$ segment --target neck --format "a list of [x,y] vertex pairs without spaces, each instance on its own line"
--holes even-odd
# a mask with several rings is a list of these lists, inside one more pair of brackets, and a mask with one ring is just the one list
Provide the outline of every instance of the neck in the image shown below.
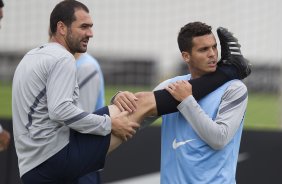
[[65,40],[65,39],[57,37],[58,36],[53,36],[50,38],[50,42],[55,42],[61,45],[72,54],[74,55],[76,53],[72,53],[69,48]]
[[205,73],[202,71],[198,69],[191,66],[189,66],[189,70],[191,75],[191,79],[194,79],[202,77]]
[[191,75],[191,79],[195,79],[201,77],[201,76],[194,73],[190,71]]
[[75,53],[74,56],[76,60],[80,57],[82,53]]

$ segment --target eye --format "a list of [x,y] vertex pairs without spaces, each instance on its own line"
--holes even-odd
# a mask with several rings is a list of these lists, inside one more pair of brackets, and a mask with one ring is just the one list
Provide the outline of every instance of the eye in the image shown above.
[[88,29],[92,28],[92,25],[88,24],[82,24],[80,27],[83,29]]
[[83,29],[87,29],[89,27],[86,25],[82,25],[81,28]]
[[208,47],[204,47],[199,49],[200,52],[204,52],[208,50]]

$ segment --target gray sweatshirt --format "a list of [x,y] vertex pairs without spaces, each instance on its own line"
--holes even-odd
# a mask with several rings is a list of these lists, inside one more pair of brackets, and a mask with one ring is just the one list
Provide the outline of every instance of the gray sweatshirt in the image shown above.
[[58,152],[69,143],[69,135],[70,129],[83,133],[101,135],[108,135],[111,131],[111,119],[108,115],[100,116],[88,113],[78,108],[76,105],[79,93],[76,76],[76,69],[74,57],[64,47],[57,43],[49,43],[32,50],[26,54],[17,67],[13,78],[12,101],[13,121],[14,137],[20,173],[20,176],[37,166]]

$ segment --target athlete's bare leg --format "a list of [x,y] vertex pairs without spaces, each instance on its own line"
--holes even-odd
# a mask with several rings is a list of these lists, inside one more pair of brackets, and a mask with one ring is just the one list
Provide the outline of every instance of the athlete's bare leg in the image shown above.
[[[157,116],[157,111],[155,98],[153,92],[137,92],[139,93],[135,93],[135,95],[138,99],[137,104],[137,109],[135,112],[131,113],[126,117],[128,117],[128,121],[136,122],[140,124],[142,124],[141,123],[145,117],[152,116]],[[122,139],[112,134],[111,137],[110,145],[108,150],[108,154],[109,153],[118,147],[123,141]],[[114,105],[110,105],[109,107],[108,105],[110,116],[115,116],[121,113],[121,111]]]

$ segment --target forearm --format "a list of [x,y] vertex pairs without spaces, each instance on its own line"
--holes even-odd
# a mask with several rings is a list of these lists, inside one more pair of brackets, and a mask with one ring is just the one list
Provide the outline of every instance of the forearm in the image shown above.
[[73,123],[67,125],[71,128],[81,133],[97,135],[101,135],[104,136],[110,133],[111,133],[111,119],[109,116],[105,115],[101,115],[89,114],[83,118]]
[[46,91],[48,102],[48,111],[50,119],[56,122],[62,123],[62,124],[71,128],[81,133],[85,133],[99,135],[108,135],[111,131],[111,121],[109,116],[100,116],[86,112],[81,109],[77,107],[76,100],[78,98],[79,90],[76,79],[76,68],[74,64],[71,64],[68,58],[63,58],[56,63],[53,67],[48,79],[46,86]]
[[[189,82],[192,86],[192,93],[194,97],[197,101],[199,100],[219,87],[231,79],[226,76],[228,75],[224,74],[221,70],[216,70],[216,72],[206,75],[196,79],[189,80]],[[178,106],[180,102],[174,99],[172,95],[164,89],[159,89],[161,90],[154,91],[155,98],[157,109],[158,115],[162,115],[171,113],[176,112],[178,111],[177,106]]]
[[245,85],[237,86],[238,83],[234,82],[225,93],[226,94],[222,97],[222,101],[219,106],[217,114],[214,120],[209,117],[202,109],[195,99],[191,96],[187,97],[178,107],[179,110],[184,117],[190,124],[200,137],[210,146],[215,149],[220,149],[230,142],[233,137],[240,126],[242,122],[246,110],[247,102],[247,91]]
[[50,119],[57,122],[61,122],[65,125],[81,133],[85,133],[99,135],[106,135],[110,133],[111,129],[111,122],[110,117],[106,115],[102,116],[89,113],[84,111],[80,109],[72,103],[70,102],[64,102],[66,103],[59,104],[57,107],[53,108],[49,108],[49,113]]
[[223,147],[230,138],[231,134],[228,132],[231,131],[228,126],[227,124],[213,121],[201,108],[194,98],[191,96],[187,98],[178,106],[179,111],[190,124],[197,134],[211,147],[215,149],[219,149]]

